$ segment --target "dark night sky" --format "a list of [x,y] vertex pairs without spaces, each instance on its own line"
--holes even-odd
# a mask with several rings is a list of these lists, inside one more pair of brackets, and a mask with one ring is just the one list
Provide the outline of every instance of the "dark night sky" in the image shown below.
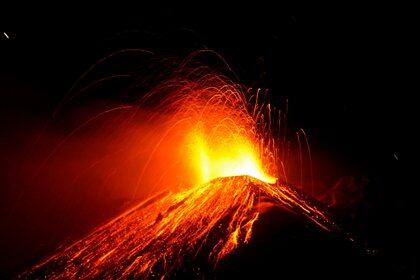
[[[319,162],[325,162],[328,168],[319,168],[320,180],[332,185],[339,177],[347,175],[370,178],[369,193],[366,197],[370,206],[363,235],[383,253],[386,257],[404,276],[413,274],[419,256],[412,249],[417,240],[413,224],[416,220],[414,213],[415,184],[409,175],[409,153],[414,147],[410,142],[416,129],[414,103],[416,91],[414,87],[416,42],[417,32],[413,18],[406,15],[363,13],[303,14],[287,12],[283,13],[274,7],[214,8],[205,6],[194,11],[178,8],[155,9],[143,7],[128,12],[118,11],[81,16],[70,13],[66,16],[58,14],[44,18],[46,23],[31,22],[23,28],[9,27],[0,33],[0,125],[2,168],[0,197],[10,198],[20,188],[13,185],[14,151],[20,151],[25,144],[25,132],[33,122],[40,123],[47,118],[77,78],[94,62],[108,53],[124,48],[142,48],[166,55],[183,56],[196,49],[209,48],[217,51],[229,62],[245,85],[260,86],[271,89],[273,103],[280,103],[286,96],[289,100],[290,127],[305,128],[310,137],[315,156]],[[22,268],[26,259],[21,260],[2,237],[1,243],[6,249],[1,249],[2,260],[12,256],[12,261],[6,263],[6,275]],[[0,228],[2,232],[7,231],[14,218],[9,216]],[[0,208],[6,214],[11,209]]]

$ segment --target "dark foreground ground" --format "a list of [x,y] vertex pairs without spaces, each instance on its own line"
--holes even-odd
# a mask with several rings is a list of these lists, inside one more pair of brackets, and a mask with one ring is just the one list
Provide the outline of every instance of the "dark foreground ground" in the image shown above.
[[239,250],[231,257],[221,264],[214,274],[215,278],[226,279],[248,278],[259,279],[402,279],[407,276],[401,271],[397,271],[385,258],[370,253],[356,242],[352,242],[343,236],[338,235],[321,230],[300,217],[277,207],[273,207],[268,210],[256,224],[253,238],[249,245]]

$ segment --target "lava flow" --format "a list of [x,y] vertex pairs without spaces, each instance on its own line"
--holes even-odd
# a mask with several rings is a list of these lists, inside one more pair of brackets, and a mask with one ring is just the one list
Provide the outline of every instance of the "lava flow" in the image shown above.
[[202,252],[207,255],[210,262],[215,264],[239,246],[248,242],[251,237],[252,227],[259,215],[258,204],[261,199],[267,199],[273,203],[305,215],[324,228],[329,229],[335,226],[329,218],[290,187],[280,184],[269,184],[247,176],[216,179],[179,193],[161,195],[151,199],[126,212],[112,221],[96,230],[90,235],[38,265],[25,274],[23,278],[74,279],[86,279],[145,278],[168,275],[181,266],[185,257],[193,257]]
[[[203,66],[187,72],[185,67],[141,99],[140,104],[154,108],[150,118],[162,115],[168,116],[164,136],[154,147],[157,151],[164,138],[182,139],[174,144],[174,150],[181,151],[182,156],[177,160],[177,164],[186,166],[184,176],[190,178],[191,185],[183,185],[180,191],[169,190],[156,195],[95,230],[91,234],[54,255],[22,274],[21,278],[71,279],[159,278],[169,276],[182,266],[185,260],[204,255],[210,264],[215,265],[239,246],[247,243],[251,238],[253,225],[260,215],[258,204],[264,200],[304,215],[324,229],[329,230],[335,227],[330,218],[309,199],[293,188],[285,184],[278,173],[278,154],[276,140],[270,133],[271,117],[269,104],[261,100],[260,91],[250,96],[238,85],[221,75],[214,74]],[[139,187],[146,172],[144,167],[140,172]]]

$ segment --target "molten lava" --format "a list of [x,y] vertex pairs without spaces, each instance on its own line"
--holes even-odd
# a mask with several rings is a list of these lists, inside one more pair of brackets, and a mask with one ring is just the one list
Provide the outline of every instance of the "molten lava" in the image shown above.
[[88,236],[36,266],[21,277],[26,278],[71,279],[112,279],[119,278],[126,279],[149,278],[155,276],[166,276],[180,268],[185,258],[192,258],[200,254],[207,255],[210,263],[215,264],[240,245],[245,244],[250,240],[253,226],[259,215],[258,206],[260,199],[266,199],[275,204],[306,216],[325,229],[331,229],[335,226],[326,215],[292,188],[281,184],[269,184],[247,176],[216,179],[181,192],[163,194],[144,202],[96,230]]
[[[270,113],[270,105],[260,98],[258,90],[255,94],[245,93],[242,87],[223,76],[215,74],[205,67],[189,69],[183,64],[183,68],[142,98],[139,104],[153,108],[150,119],[163,115],[168,117],[164,126],[168,128],[155,146],[154,151],[159,150],[161,144],[169,139],[176,139],[173,150],[181,155],[175,163],[186,167],[181,175],[190,178],[191,185],[181,185],[181,191],[167,191],[144,202],[92,232],[89,236],[64,249],[22,275],[23,278],[41,277],[51,279],[88,279],[143,278],[167,276],[181,267],[185,258],[193,258],[199,255],[205,255],[210,263],[214,265],[239,246],[247,243],[252,235],[252,228],[260,213],[258,206],[260,200],[264,199],[304,215],[325,229],[330,229],[335,226],[328,217],[311,202],[279,179],[277,161],[276,140],[270,133],[270,125],[274,122]],[[146,168],[141,169],[138,187],[143,187],[141,177],[147,174]],[[166,169],[169,164],[162,167],[162,172]]]
[[200,183],[204,183],[217,178],[223,177],[247,175],[268,183],[276,183],[276,178],[266,174],[262,167],[262,164],[258,154],[250,141],[244,137],[235,137],[230,134],[222,135],[215,139],[211,138],[201,131],[194,131],[189,137],[189,146],[192,152],[192,164],[197,167],[197,171],[200,179]]

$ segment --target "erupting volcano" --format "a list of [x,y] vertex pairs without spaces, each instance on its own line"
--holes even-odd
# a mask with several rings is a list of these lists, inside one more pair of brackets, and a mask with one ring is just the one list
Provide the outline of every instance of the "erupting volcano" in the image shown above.
[[284,137],[279,136],[283,129],[279,127],[282,113],[272,108],[261,90],[246,90],[240,85],[204,66],[189,67],[185,62],[168,78],[141,98],[138,105],[130,108],[146,108],[152,112],[142,121],[150,122],[157,118],[163,119],[161,137],[154,145],[148,157],[144,158],[145,165],[139,170],[139,179],[136,188],[145,188],[143,178],[149,172],[147,168],[164,143],[172,143],[173,157],[161,166],[163,174],[169,168],[175,168],[181,179],[175,192],[170,185],[165,192],[152,193],[151,197],[94,231],[86,237],[59,252],[22,274],[22,278],[75,279],[96,279],[169,277],[183,266],[184,261],[204,256],[213,267],[239,246],[246,244],[252,236],[253,225],[260,215],[260,202],[268,202],[305,216],[325,230],[332,230],[336,227],[332,220],[318,207],[316,202],[288,184],[283,159],[285,155]]

